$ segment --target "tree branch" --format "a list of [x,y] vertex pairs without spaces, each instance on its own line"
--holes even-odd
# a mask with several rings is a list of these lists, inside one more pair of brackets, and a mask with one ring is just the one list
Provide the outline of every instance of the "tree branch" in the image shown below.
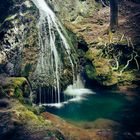
[[133,54],[131,54],[131,58],[127,61],[127,63],[122,69],[120,72],[120,75],[122,75],[123,71],[128,67],[130,62],[133,60]]

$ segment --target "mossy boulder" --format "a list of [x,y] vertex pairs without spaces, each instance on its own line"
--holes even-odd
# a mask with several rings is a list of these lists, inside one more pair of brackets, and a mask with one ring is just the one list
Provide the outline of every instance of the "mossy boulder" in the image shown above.
[[97,80],[101,85],[109,86],[112,85],[117,84],[118,80],[117,81],[117,76],[115,72],[113,72],[109,62],[109,59],[108,59],[101,57],[102,51],[101,49],[91,48],[87,51],[86,56],[86,58],[92,62],[91,65],[92,66],[87,66],[86,68],[86,72],[87,76],[91,79]]
[[14,99],[10,99],[2,98],[4,99],[0,99],[0,139],[13,140],[47,140],[45,139],[63,140],[65,139],[63,135],[54,127],[51,121],[47,120],[44,119],[41,115],[37,115],[30,110],[29,111],[28,107],[22,104],[18,100]]
[[2,90],[3,88],[3,93],[0,93],[2,96],[2,94],[9,97],[14,97],[22,99],[25,97],[29,97],[30,95],[31,90],[27,80],[25,79],[27,78],[21,77],[0,77],[0,83]]
[[92,62],[92,63],[96,69],[96,75],[101,76],[105,76],[103,77],[110,76],[111,72],[111,70],[108,59],[98,58],[100,59],[94,59]]

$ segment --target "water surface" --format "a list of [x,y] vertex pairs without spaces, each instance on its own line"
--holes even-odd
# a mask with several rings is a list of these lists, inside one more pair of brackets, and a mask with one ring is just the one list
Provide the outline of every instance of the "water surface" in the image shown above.
[[129,98],[124,95],[108,91],[106,92],[102,92],[94,94],[91,94],[85,95],[83,99],[81,100],[76,101],[72,101],[68,103],[63,105],[61,108],[51,107],[47,107],[47,111],[54,114],[59,116],[67,121],[77,125],[82,124],[84,125],[87,124],[95,122],[98,120],[109,120],[114,122],[121,123],[125,117],[128,116],[129,117],[132,113],[130,107],[135,101],[135,99],[130,97],[131,98]]

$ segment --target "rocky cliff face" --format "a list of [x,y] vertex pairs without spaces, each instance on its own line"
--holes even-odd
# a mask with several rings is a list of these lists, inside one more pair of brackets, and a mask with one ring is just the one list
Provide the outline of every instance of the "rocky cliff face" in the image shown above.
[[[75,46],[78,50],[80,64],[83,68],[84,73],[88,79],[95,80],[102,85],[108,86],[113,85],[120,83],[126,83],[135,80],[139,69],[139,41],[139,28],[138,24],[139,14],[139,4],[135,2],[129,1],[127,3],[123,1],[120,5],[119,27],[118,31],[114,34],[108,33],[109,21],[109,7],[103,7],[102,4],[97,1],[91,0],[72,0],[74,1],[66,0],[46,0],[55,12],[59,17],[62,22],[68,30],[74,33],[77,38],[77,46]],[[0,4],[1,10],[5,10],[5,5],[9,5],[7,7],[8,9],[6,13],[2,14],[0,21],[0,73],[5,73],[12,76],[24,76],[30,78],[32,73],[35,69],[38,57],[38,34],[36,25],[38,20],[38,11],[31,1],[32,0],[23,0],[19,2],[13,0],[12,2],[5,1]],[[130,13],[133,11],[133,14]]]
[[58,15],[61,19],[61,20],[73,22],[77,22],[82,20],[82,19],[87,17],[92,14],[96,6],[95,0],[74,0],[72,1],[68,0],[62,1],[64,0],[46,0],[52,7],[54,10]]
[[0,25],[0,41],[1,59],[2,63],[1,64],[1,68],[3,68],[3,71],[12,76],[19,76],[23,73],[25,73],[24,70],[27,66],[25,66],[30,64],[35,63],[36,59],[35,60],[37,53],[37,37],[36,24],[37,20],[33,5],[30,1],[23,1],[19,2],[13,2],[13,6],[10,13],[9,14]]

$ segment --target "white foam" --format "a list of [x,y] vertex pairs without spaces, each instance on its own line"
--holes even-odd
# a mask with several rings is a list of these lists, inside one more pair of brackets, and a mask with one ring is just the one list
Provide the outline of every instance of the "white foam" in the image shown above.
[[71,99],[67,102],[80,102],[86,98],[78,96],[76,97]]
[[75,88],[67,88],[64,92],[64,94],[71,96],[81,96],[89,94],[94,94],[96,93],[92,91],[92,90],[84,88],[77,89]]
[[64,106],[65,104],[69,104],[71,102],[77,102],[78,103],[86,99],[87,98],[85,98],[81,96],[78,96],[74,97],[70,99],[67,101],[59,103],[54,103],[46,104],[42,104],[39,106],[47,106],[51,107],[60,108]]
[[41,104],[41,106],[46,106],[53,107],[60,108],[64,105],[63,101],[62,103],[55,103],[45,104]]

